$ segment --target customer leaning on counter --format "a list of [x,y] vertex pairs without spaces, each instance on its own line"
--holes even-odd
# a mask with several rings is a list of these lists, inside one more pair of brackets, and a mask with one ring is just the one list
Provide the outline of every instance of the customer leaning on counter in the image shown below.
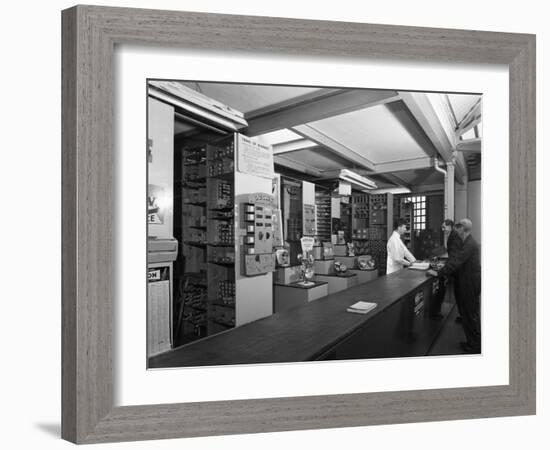
[[412,263],[416,261],[416,259],[413,255],[407,248],[401,238],[402,235],[406,232],[407,222],[403,219],[398,219],[394,225],[394,230],[390,238],[387,243],[387,275],[410,265]]
[[[444,234],[444,245],[447,255],[447,259],[455,258],[462,248],[463,242],[457,231],[456,232],[454,221],[446,218],[442,224],[442,230]],[[441,307],[444,299],[447,292],[454,293],[454,278],[452,275],[447,277],[442,277],[440,281],[444,288],[440,289],[435,298],[432,312],[431,313],[431,317],[440,319],[444,317],[441,312]],[[457,306],[460,314],[460,306],[457,302]]]
[[467,341],[461,343],[462,348],[469,353],[480,353],[481,347],[480,310],[481,276],[480,254],[479,245],[471,235],[472,223],[469,219],[461,219],[455,228],[463,242],[462,249],[450,257],[445,266],[436,272],[432,270],[427,272],[432,276],[446,276],[455,275],[455,295],[462,318],[462,323]]

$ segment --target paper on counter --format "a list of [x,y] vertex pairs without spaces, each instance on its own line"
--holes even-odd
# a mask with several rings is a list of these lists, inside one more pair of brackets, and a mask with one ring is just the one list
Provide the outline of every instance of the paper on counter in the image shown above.
[[410,269],[419,270],[427,270],[430,266],[429,262],[413,262],[409,267]]
[[347,312],[349,312],[361,314],[366,314],[375,308],[376,308],[377,304],[372,302],[359,301],[352,305],[347,308]]

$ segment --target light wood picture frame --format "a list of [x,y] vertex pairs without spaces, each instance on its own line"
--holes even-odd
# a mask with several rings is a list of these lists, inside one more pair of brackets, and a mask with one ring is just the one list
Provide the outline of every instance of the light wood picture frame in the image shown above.
[[[89,443],[281,431],[534,414],[535,410],[535,126],[535,35],[274,18],[90,6],[77,6],[62,12],[62,438],[77,443]],[[399,60],[493,64],[505,64],[509,70],[509,172],[509,237],[510,260],[509,295],[509,384],[496,386],[222,401],[114,407],[113,398],[113,304],[114,300],[113,223],[113,161],[115,152],[113,134],[113,56],[115,44],[143,44],[200,49],[258,51],[276,54],[306,54],[329,58],[335,56],[389,58]]]

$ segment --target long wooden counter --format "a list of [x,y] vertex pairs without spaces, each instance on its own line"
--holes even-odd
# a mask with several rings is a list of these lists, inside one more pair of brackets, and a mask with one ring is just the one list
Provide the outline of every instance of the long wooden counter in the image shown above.
[[[429,314],[430,303],[437,288],[437,280],[427,276],[424,271],[406,269],[348,289],[296,308],[280,312],[268,317],[187,345],[153,357],[149,359],[149,368],[178,367],[212,365],[294,362],[327,359],[345,359],[425,355],[437,335],[443,321],[432,319]],[[345,308],[360,300],[377,302],[378,306],[366,315],[348,313]],[[450,308],[446,304],[442,312],[446,314]]]

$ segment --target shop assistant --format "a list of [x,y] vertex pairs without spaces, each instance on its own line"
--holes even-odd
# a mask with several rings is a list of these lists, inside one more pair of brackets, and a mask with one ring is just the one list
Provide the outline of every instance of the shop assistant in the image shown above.
[[395,224],[393,233],[387,243],[387,275],[410,265],[412,263],[416,261],[416,259],[413,255],[407,248],[401,238],[401,236],[406,232],[407,222],[403,219],[398,219]]
[[448,260],[444,267],[437,272],[430,270],[429,274],[435,276],[446,276],[455,275],[455,295],[462,319],[462,323],[467,341],[460,344],[465,351],[471,353],[480,353],[481,347],[480,310],[481,276],[480,254],[479,245],[471,235],[472,223],[469,219],[462,219],[457,225],[456,230],[463,242],[462,249]]

